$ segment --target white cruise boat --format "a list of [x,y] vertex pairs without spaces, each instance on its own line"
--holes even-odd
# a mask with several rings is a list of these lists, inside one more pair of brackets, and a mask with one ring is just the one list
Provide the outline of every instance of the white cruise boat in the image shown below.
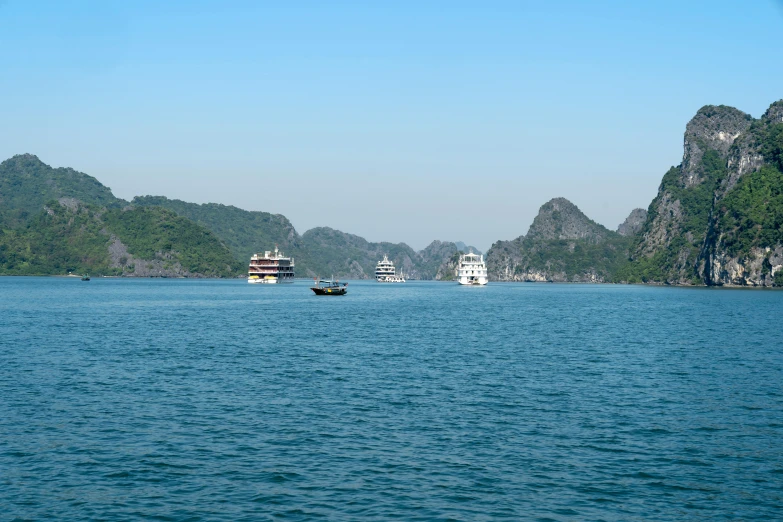
[[295,264],[293,258],[285,257],[283,255],[276,246],[274,252],[265,251],[263,256],[260,254],[255,254],[251,257],[248,274],[248,283],[259,284],[267,284],[290,283],[294,283],[294,270]]
[[483,259],[483,255],[474,254],[471,250],[468,254],[461,255],[457,269],[457,276],[459,284],[464,285],[486,285],[488,281],[486,264]]
[[376,267],[375,276],[377,282],[404,283],[406,278],[401,274],[397,274],[393,263],[389,260],[385,254],[383,260],[378,262]]

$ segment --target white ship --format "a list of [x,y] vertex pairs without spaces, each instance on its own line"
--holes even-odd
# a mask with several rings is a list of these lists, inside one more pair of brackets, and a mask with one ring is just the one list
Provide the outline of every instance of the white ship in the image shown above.
[[265,251],[263,256],[260,254],[255,254],[251,257],[248,274],[248,283],[276,284],[281,283],[294,283],[294,259],[283,256],[276,246],[274,252]]
[[401,274],[397,274],[393,263],[389,260],[385,254],[383,260],[377,263],[375,274],[377,282],[404,283],[406,278]]
[[461,255],[457,269],[457,274],[458,282],[462,285],[486,285],[488,281],[486,265],[483,259],[483,255],[474,254],[471,250],[468,254]]

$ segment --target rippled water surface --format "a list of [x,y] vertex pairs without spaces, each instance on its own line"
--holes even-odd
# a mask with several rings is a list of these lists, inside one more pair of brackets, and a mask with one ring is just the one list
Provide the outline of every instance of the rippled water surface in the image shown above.
[[525,519],[582,520],[783,519],[783,292],[575,285],[493,284],[481,289],[428,281],[389,285],[355,281],[345,297],[314,297],[305,282],[279,287],[248,285],[244,281],[0,278],[0,518],[39,519],[163,520],[370,519],[453,520]]

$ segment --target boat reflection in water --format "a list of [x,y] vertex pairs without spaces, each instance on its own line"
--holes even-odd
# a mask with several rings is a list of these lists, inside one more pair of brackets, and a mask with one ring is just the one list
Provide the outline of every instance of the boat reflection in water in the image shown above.
[[316,277],[315,282],[315,286],[310,289],[317,295],[345,295],[347,292],[347,283],[339,283],[339,281],[323,280],[318,280]]

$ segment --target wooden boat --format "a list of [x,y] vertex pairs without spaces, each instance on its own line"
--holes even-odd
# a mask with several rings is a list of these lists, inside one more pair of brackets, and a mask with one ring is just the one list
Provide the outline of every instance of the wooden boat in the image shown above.
[[315,282],[315,286],[310,289],[317,295],[345,295],[347,292],[347,283],[339,283],[339,281],[319,280],[316,277]]

